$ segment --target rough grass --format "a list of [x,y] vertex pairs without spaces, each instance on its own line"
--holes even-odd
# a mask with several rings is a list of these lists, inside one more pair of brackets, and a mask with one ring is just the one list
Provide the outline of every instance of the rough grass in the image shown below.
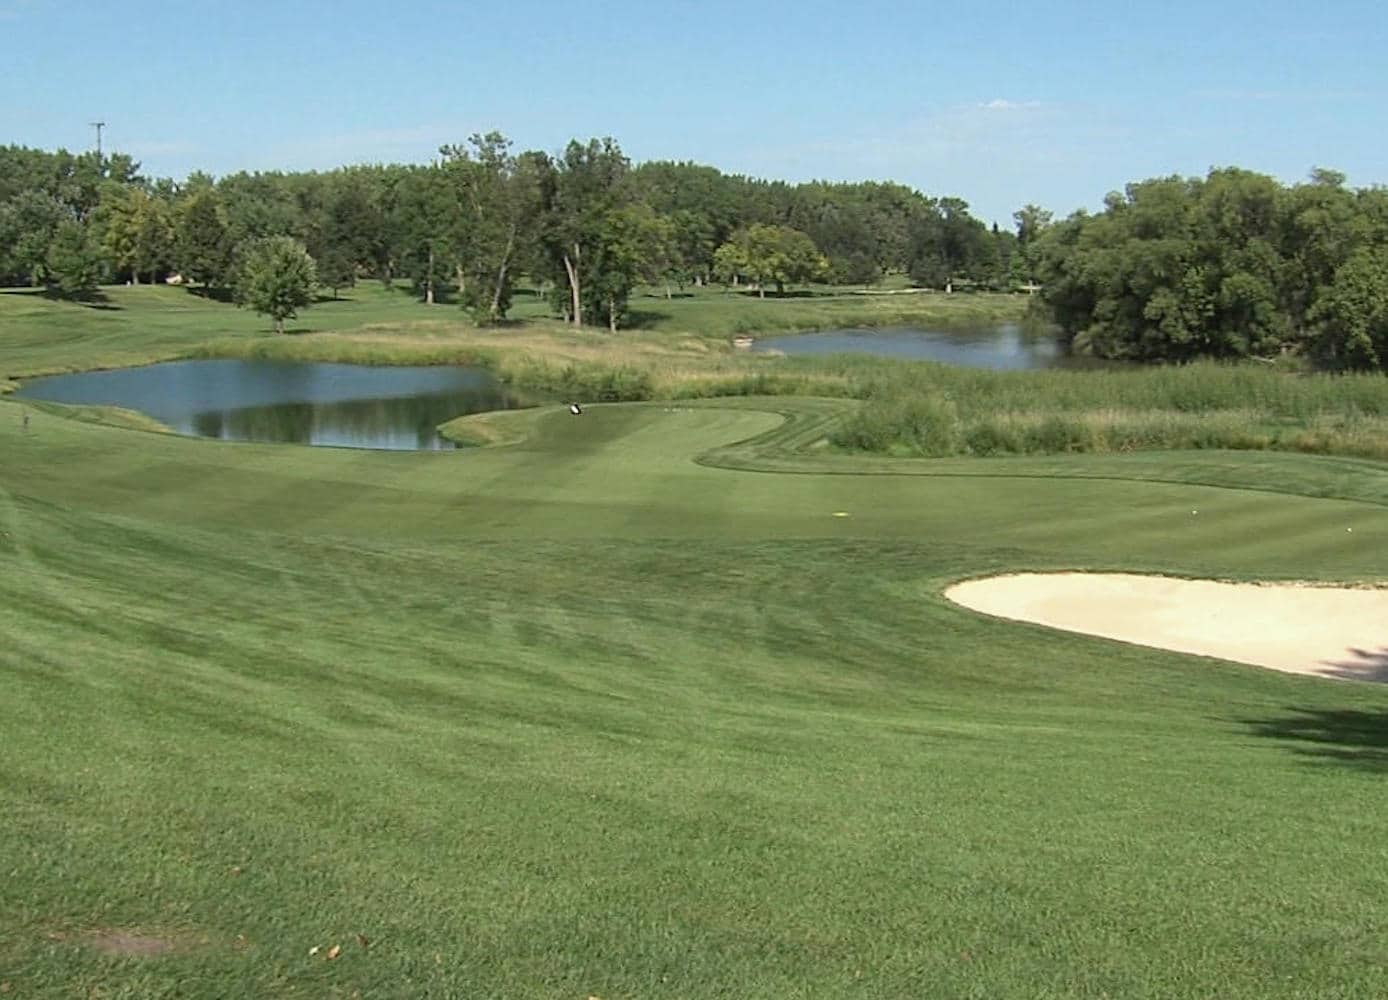
[[870,452],[935,456],[1063,453],[1205,448],[1289,450],[1388,459],[1388,380],[1380,375],[1295,375],[1259,367],[1210,364],[1086,372],[1055,371],[996,373],[918,364],[876,378],[865,392],[867,399],[830,437],[839,447]]
[[[1282,675],[981,618],[938,597],[953,578],[1012,569],[1110,569],[1240,577],[1382,580],[1388,572],[1388,475],[1380,464],[1304,456],[1207,453],[892,462],[812,451],[842,401],[756,400],[592,407],[578,420],[556,408],[513,415],[514,445],[465,453],[388,454],[217,443],[84,424],[35,410],[29,433],[0,411],[0,789],[0,980],[12,996],[902,997],[1366,997],[1388,993],[1381,839],[1388,689]],[[111,955],[98,946],[116,936],[179,945]]]

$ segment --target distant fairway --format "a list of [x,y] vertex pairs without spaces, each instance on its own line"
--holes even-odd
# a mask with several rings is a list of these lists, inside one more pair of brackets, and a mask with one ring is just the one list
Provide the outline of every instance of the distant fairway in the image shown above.
[[[952,579],[1011,570],[1089,568],[1228,577],[1383,579],[1388,573],[1388,467],[1355,460],[1222,452],[918,462],[816,455],[812,446],[840,404],[786,398],[506,414],[512,446],[455,454],[399,454],[211,443],[69,420],[0,401],[0,960],[13,995],[672,997],[1363,997],[1388,994],[1388,799],[1383,794],[1388,690],[1306,679],[986,619],[949,604],[939,592]],[[120,955],[128,937],[168,947],[161,955]]]

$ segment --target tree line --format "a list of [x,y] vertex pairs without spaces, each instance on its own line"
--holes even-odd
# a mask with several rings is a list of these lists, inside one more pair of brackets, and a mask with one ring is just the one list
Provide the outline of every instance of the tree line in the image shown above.
[[100,281],[155,283],[175,274],[213,294],[232,293],[268,254],[285,263],[289,238],[311,259],[317,283],[335,294],[364,278],[407,284],[426,302],[458,301],[484,323],[505,319],[518,278],[525,276],[551,299],[556,311],[575,324],[621,325],[638,283],[666,290],[721,281],[760,292],[815,281],[871,286],[889,272],[904,273],[922,285],[1006,288],[1034,280],[1037,261],[1026,254],[1020,234],[983,225],[959,198],[934,198],[903,185],[888,183],[787,183],[730,175],[708,166],[663,161],[633,165],[612,138],[570,142],[562,152],[518,151],[496,132],[444,147],[431,165],[354,166],[326,172],[235,173],[218,179],[196,172],[182,181],[146,178],[128,156],[0,147],[0,285],[46,286],[60,295],[82,296]]
[[1262,174],[1230,168],[1212,170],[1203,178],[1168,177],[1141,181],[1108,196],[1100,214],[1077,213],[1044,231],[1036,242],[1042,302],[1077,350],[1105,357],[1152,361],[1183,361],[1199,358],[1267,358],[1291,352],[1329,368],[1383,370],[1388,361],[1388,188],[1349,189],[1341,173],[1317,169],[1306,182],[1288,187]]
[[1061,221],[1030,203],[1014,214],[1015,231],[986,227],[959,198],[932,196],[889,182],[791,184],[722,173],[711,166],[663,161],[633,165],[612,138],[570,142],[562,152],[517,151],[495,131],[443,149],[433,164],[357,166],[324,172],[195,173],[181,181],[145,178],[130,156],[0,147],[0,285],[46,286],[56,294],[81,297],[103,281],[156,282],[174,274],[213,295],[273,301],[277,326],[309,292],[286,289],[281,274],[337,292],[366,278],[407,285],[426,303],[457,302],[483,323],[505,320],[519,279],[528,279],[570,323],[621,327],[638,284],[672,290],[716,281],[766,292],[813,281],[868,285],[899,272],[925,287],[1039,288],[1038,306],[1080,353],[1153,362],[1300,354],[1328,367],[1382,369],[1388,362],[1388,189],[1348,189],[1343,175],[1323,169],[1295,186],[1238,168],[1212,170],[1204,177],[1142,180],[1108,196],[1101,213],[1078,212]]

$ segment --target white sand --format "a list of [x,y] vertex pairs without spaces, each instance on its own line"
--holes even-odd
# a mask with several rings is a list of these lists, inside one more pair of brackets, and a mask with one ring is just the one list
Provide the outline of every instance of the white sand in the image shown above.
[[1174,651],[1202,655],[1289,672],[1324,677],[1388,682],[1388,589],[1357,589],[1289,584],[1238,584],[1125,574],[1060,573],[1011,575],[962,582],[947,589],[944,595],[957,603],[985,614]]

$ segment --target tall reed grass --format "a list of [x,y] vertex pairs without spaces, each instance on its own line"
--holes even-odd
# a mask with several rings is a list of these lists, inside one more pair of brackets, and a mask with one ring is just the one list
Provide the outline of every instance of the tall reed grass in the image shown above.
[[929,456],[1104,452],[1198,448],[1273,449],[1340,454],[1388,460],[1388,380],[1380,375],[1291,374],[1253,366],[1204,363],[1179,366],[1093,371],[992,372],[919,363],[869,380],[863,406],[840,424],[830,440],[849,450]]

